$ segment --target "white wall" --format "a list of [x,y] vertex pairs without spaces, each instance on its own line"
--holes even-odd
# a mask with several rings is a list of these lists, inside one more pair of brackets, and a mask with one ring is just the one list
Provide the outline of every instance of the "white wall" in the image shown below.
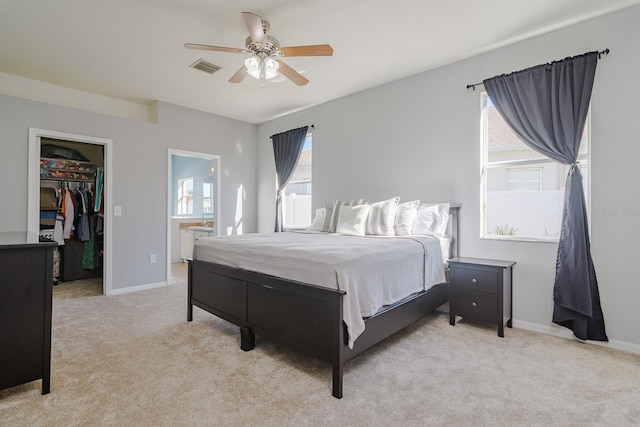
[[635,159],[640,153],[637,122],[640,117],[640,56],[636,47],[640,36],[640,7],[634,7],[447,66],[420,74],[259,125],[257,138],[259,231],[270,231],[274,221],[275,172],[269,135],[313,123],[313,206],[318,207],[325,201],[363,197],[370,200],[399,196],[403,199],[419,198],[426,201],[449,201],[461,203],[461,255],[518,261],[514,273],[514,313],[516,326],[567,336],[571,335],[568,330],[552,325],[553,291],[557,244],[481,240],[480,236],[480,91],[468,91],[465,86],[489,77],[589,51],[611,48],[611,53],[599,62],[592,100],[592,131],[591,194],[592,248],[607,330],[613,346],[640,353],[640,313],[636,306],[640,298],[640,287],[635,279],[635,254],[640,235],[640,213],[640,198],[637,190],[640,174]]
[[[255,153],[255,125],[245,123],[164,103],[158,103],[158,123],[152,123],[73,109],[4,95],[0,95],[0,180],[0,231],[26,230],[27,220],[28,127],[113,139],[113,204],[123,206],[123,216],[113,218],[113,241],[113,290],[165,282],[166,277],[167,205],[167,157],[168,147],[220,155],[222,171],[222,213],[219,221],[222,228],[233,227],[236,221],[237,189],[242,186],[245,196],[242,217],[245,232],[256,230]],[[157,254],[157,264],[149,264],[149,254]]]

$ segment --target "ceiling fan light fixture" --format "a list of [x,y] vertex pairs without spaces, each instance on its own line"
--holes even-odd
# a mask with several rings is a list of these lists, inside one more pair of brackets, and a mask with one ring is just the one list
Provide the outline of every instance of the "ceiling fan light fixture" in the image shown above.
[[245,49],[190,43],[185,44],[185,48],[212,51],[246,54],[251,56],[245,59],[244,64],[229,80],[230,83],[239,83],[248,75],[261,81],[261,88],[265,81],[282,75],[298,86],[304,86],[310,81],[279,58],[284,57],[317,56],[333,56],[333,49],[329,44],[292,46],[281,48],[278,40],[271,36],[266,34],[270,27],[269,23],[256,14],[249,12],[241,12],[249,34],[245,41]]
[[247,69],[247,73],[253,77],[255,78],[259,78],[260,70],[260,64],[259,60],[255,57],[246,58],[244,62]]
[[278,74],[279,63],[275,60],[271,58],[267,58],[264,62],[265,73],[265,77],[266,79],[270,79],[275,78]]
[[275,60],[271,58],[259,58],[255,56],[246,59],[245,64],[248,74],[253,77],[260,80],[268,80],[276,77],[278,74],[279,63]]

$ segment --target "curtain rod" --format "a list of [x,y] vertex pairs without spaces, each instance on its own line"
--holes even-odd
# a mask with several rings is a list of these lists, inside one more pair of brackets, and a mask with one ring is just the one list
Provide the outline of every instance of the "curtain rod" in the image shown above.
[[[602,51],[598,51],[598,59],[599,59],[604,55],[608,55],[611,49],[607,48]],[[466,87],[467,89],[471,89],[475,91],[476,86],[484,85],[483,84],[481,81],[480,83],[470,84],[469,83]]]
[[[315,128],[314,124],[310,124],[312,125],[307,125],[308,128],[311,129],[315,130]],[[270,138],[274,138],[272,137],[279,134],[273,134],[275,135],[271,135]],[[281,132],[284,133],[289,131],[284,131],[286,132]]]

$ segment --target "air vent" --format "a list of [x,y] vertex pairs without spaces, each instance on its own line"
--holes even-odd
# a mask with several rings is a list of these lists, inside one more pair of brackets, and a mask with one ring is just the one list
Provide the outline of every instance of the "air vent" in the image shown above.
[[201,58],[189,66],[192,68],[211,74],[221,69],[221,67],[208,62]]

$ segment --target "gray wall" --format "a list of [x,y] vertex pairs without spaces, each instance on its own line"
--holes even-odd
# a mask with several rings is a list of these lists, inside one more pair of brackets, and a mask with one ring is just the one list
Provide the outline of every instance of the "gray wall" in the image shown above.
[[[27,219],[28,129],[32,127],[90,136],[113,139],[113,204],[123,206],[123,216],[113,218],[113,289],[165,282],[166,273],[167,207],[167,148],[174,148],[220,155],[222,170],[221,217],[219,221],[223,229],[234,227],[237,189],[242,186],[245,192],[242,217],[245,231],[256,231],[255,152],[255,125],[245,123],[164,103],[158,104],[158,124],[125,119],[6,96],[0,94],[0,180],[3,184],[0,188],[0,231],[26,230]],[[149,264],[149,254],[157,254],[157,264]]]
[[640,174],[635,159],[640,153],[637,124],[640,117],[640,56],[636,47],[640,36],[640,7],[634,7],[450,65],[420,74],[259,125],[257,138],[259,231],[269,231],[273,228],[275,173],[269,135],[311,123],[316,127],[313,136],[313,205],[318,208],[325,201],[363,197],[372,200],[398,196],[406,200],[416,198],[426,201],[449,201],[461,203],[461,255],[512,260],[518,263],[514,271],[514,313],[516,326],[570,337],[568,330],[552,325],[552,300],[557,244],[480,240],[480,152],[480,91],[468,91],[465,86],[491,76],[590,51],[611,48],[611,54],[599,61],[592,101],[592,136],[591,201],[592,247],[607,329],[613,345],[640,353],[640,312],[637,308],[640,295],[634,256],[640,236],[640,198],[637,190]]

